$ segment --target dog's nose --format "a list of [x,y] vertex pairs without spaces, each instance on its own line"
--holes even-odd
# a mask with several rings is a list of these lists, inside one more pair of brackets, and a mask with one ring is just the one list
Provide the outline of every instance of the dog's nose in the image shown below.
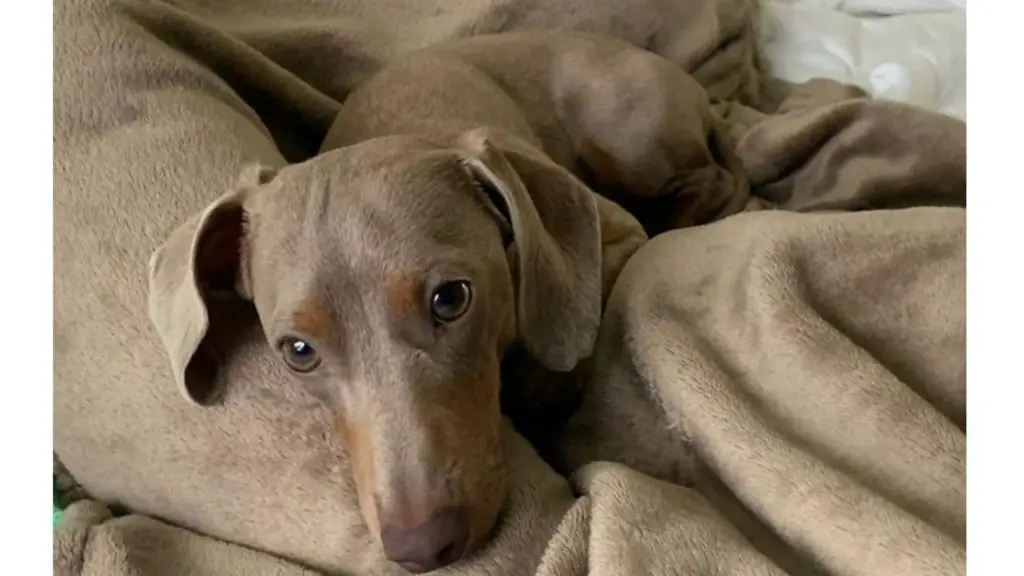
[[384,551],[387,558],[409,572],[420,573],[432,571],[448,565],[460,559],[466,551],[469,539],[468,523],[463,512],[456,508],[446,508],[432,517],[424,523],[411,529],[398,528],[386,526],[382,528],[381,537]]

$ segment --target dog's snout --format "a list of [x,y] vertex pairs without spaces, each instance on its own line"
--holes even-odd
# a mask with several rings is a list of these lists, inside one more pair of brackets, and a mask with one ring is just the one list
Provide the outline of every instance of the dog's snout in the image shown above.
[[470,536],[468,522],[464,511],[458,508],[446,508],[422,524],[410,529],[384,525],[381,531],[381,538],[385,554],[388,559],[410,572],[418,574],[438,569],[457,561],[464,555],[468,546]]

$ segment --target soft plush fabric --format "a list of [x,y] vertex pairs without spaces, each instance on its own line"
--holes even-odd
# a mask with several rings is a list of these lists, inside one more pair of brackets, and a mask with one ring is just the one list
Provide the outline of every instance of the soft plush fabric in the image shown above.
[[[573,476],[557,475],[510,427],[504,437],[512,492],[502,522],[488,547],[443,574],[964,574],[965,127],[962,121],[902,105],[865,99],[858,89],[817,81],[796,87],[771,81],[760,72],[755,52],[757,9],[749,0],[257,0],[244,1],[63,0],[55,5],[55,454],[90,496],[69,506],[54,542],[55,573],[82,575],[398,574],[361,522],[344,453],[330,433],[329,417],[296,386],[245,371],[245,359],[268,353],[256,334],[248,334],[224,405],[200,410],[181,401],[163,357],[139,351],[160,346],[146,315],[146,267],[152,251],[178,223],[160,215],[196,212],[230,186],[248,161],[276,165],[312,156],[347,92],[391,55],[447,38],[528,27],[568,27],[612,34],[665,55],[695,76],[717,100],[716,111],[729,121],[755,194],[783,210],[748,213],[653,239],[625,267],[608,305],[585,403],[551,452]],[[131,512],[114,519],[108,505]]]

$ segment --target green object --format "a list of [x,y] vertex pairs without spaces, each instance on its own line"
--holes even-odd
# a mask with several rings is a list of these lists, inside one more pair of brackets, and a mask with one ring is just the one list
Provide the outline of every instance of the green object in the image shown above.
[[58,528],[61,522],[62,518],[62,510],[59,505],[59,501],[58,492],[56,486],[54,486],[53,493],[53,527],[55,531]]

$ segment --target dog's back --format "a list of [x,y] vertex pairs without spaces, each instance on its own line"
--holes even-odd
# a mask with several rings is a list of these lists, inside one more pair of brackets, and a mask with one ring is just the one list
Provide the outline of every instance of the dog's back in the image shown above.
[[[326,150],[389,134],[415,133],[430,134],[455,133],[479,127],[495,128],[509,132],[542,150],[560,165],[570,167],[575,155],[570,117],[574,111],[563,109],[585,85],[608,84],[608,90],[621,83],[631,64],[628,60],[648,62],[659,57],[615,38],[574,31],[521,31],[511,33],[484,35],[445,42],[399,57],[354,90],[346,101],[322,147]],[[652,93],[660,88],[648,81],[633,88]],[[602,78],[602,68],[613,71],[614,78]],[[702,92],[694,81],[691,90]],[[688,78],[677,69],[679,77]]]
[[516,138],[575,174],[596,191],[622,204],[641,220],[649,233],[711,221],[742,209],[749,195],[745,175],[721,121],[713,116],[707,91],[692,77],[666,58],[614,38],[580,32],[522,31],[452,40],[400,57],[356,88],[346,101],[324,141],[324,151],[387,135],[414,134],[448,137],[482,126]]

